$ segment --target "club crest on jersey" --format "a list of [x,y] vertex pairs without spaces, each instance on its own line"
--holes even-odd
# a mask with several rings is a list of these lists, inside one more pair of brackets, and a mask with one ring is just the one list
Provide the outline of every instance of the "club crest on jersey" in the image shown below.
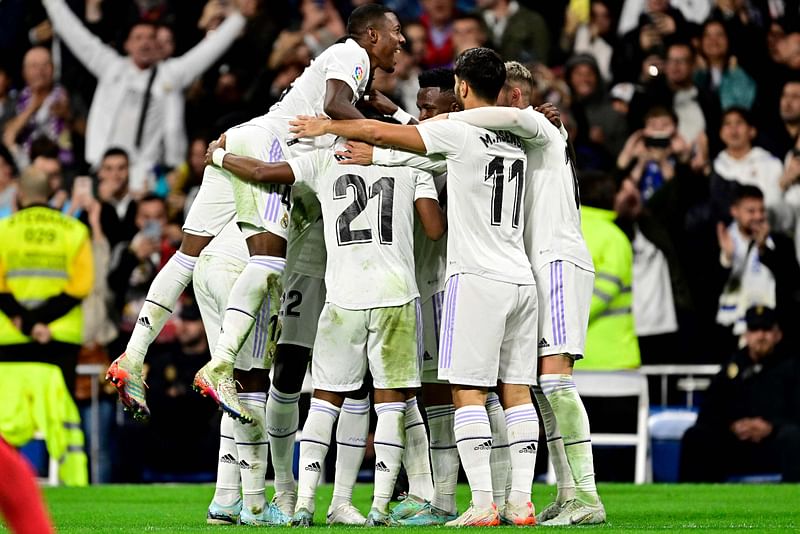
[[364,68],[360,65],[356,65],[354,70],[353,73],[353,79],[354,79],[356,83],[358,83],[363,79],[364,75]]

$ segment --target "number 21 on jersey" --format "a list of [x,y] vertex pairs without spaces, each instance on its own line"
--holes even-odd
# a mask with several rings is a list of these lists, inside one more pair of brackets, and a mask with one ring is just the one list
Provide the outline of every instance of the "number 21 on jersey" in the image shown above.
[[514,199],[512,207],[511,222],[513,228],[519,228],[522,198],[524,190],[524,179],[525,163],[522,159],[513,160],[509,165],[505,159],[499,156],[492,159],[486,167],[484,181],[492,181],[492,191],[490,216],[492,226],[501,226],[503,218],[505,177],[508,176],[508,183],[514,182]]

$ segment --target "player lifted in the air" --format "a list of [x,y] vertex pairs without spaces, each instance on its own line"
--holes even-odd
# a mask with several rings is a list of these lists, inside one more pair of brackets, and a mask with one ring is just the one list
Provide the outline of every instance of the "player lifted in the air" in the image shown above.
[[[523,242],[526,160],[522,141],[513,134],[492,132],[453,121],[436,121],[414,126],[395,126],[373,121],[330,121],[307,117],[293,122],[293,130],[299,137],[333,133],[382,145],[389,145],[428,154],[441,154],[447,157],[448,238],[446,284],[439,356],[439,377],[450,381],[455,407],[455,434],[460,457],[472,490],[472,507],[448,525],[499,525],[499,513],[492,500],[490,457],[492,438],[485,403],[488,388],[497,385],[505,411],[511,458],[511,490],[503,516],[514,524],[535,524],[530,496],[534,465],[530,460],[535,438],[537,419],[528,388],[536,381],[535,335],[537,330],[535,282]],[[464,109],[493,106],[505,80],[505,67],[498,55],[489,49],[481,48],[464,51],[455,64],[455,94]]]
[[[235,218],[247,239],[250,260],[231,291],[223,321],[221,334],[211,362],[198,373],[195,383],[205,394],[209,394],[232,416],[249,422],[252,418],[240,404],[232,376],[235,357],[252,327],[257,313],[271,280],[278,280],[284,269],[289,195],[288,189],[279,186],[251,185],[218,168],[207,167],[200,190],[187,217],[180,249],[158,274],[151,286],[125,353],[112,363],[107,375],[116,385],[122,402],[139,418],[150,415],[145,400],[142,366],[148,347],[157,336],[170,314],[177,298],[190,281],[198,255],[231,219]],[[373,68],[380,68],[391,73],[395,63],[395,54],[404,41],[397,18],[387,7],[371,4],[355,9],[348,21],[348,39],[327,49],[301,74],[281,100],[264,115],[227,131],[227,150],[267,161],[283,161],[288,157],[331,146],[332,138],[288,145],[287,120],[299,113],[315,114],[324,112],[336,118],[357,118],[362,116],[353,105],[363,94]]]
[[[572,158],[565,137],[540,113],[530,107],[529,97],[533,83],[531,73],[520,64],[510,64],[509,90],[497,105],[514,107],[472,110],[450,114],[448,118],[491,129],[508,130],[525,141],[528,165],[524,210],[527,217],[525,228],[525,246],[534,269],[539,297],[539,386],[533,389],[543,418],[551,460],[556,468],[558,487],[558,498],[539,515],[540,522],[550,525],[592,524],[605,522],[606,513],[596,491],[588,417],[572,377],[574,362],[583,356],[594,283],[594,267],[581,230],[579,189]],[[607,280],[613,290],[618,280]]]
[[317,194],[322,208],[327,259],[325,275],[327,297],[319,322],[312,363],[313,396],[301,443],[298,497],[293,524],[310,526],[315,508],[314,498],[321,470],[345,393],[359,390],[368,366],[373,378],[378,419],[375,435],[376,462],[374,500],[366,524],[389,524],[388,505],[400,467],[405,441],[406,402],[419,386],[421,348],[418,344],[419,296],[414,275],[413,230],[415,208],[430,238],[437,239],[443,234],[445,225],[432,175],[407,168],[389,168],[338,165],[332,151],[320,152],[289,160],[287,164],[266,164],[222,152],[216,158],[229,170],[258,181],[304,184]]

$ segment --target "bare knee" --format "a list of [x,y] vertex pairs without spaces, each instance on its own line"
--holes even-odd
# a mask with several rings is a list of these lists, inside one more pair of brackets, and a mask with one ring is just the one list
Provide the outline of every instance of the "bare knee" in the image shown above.
[[569,354],[558,354],[554,355],[543,356],[539,358],[538,367],[539,375],[550,374],[573,374],[574,360]]

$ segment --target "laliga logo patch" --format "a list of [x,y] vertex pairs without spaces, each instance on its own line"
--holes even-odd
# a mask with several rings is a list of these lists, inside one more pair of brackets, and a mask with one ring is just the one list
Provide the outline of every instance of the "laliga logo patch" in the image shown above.
[[360,65],[356,65],[356,66],[353,73],[353,77],[354,79],[357,83],[361,81],[364,75],[364,70],[362,66]]

